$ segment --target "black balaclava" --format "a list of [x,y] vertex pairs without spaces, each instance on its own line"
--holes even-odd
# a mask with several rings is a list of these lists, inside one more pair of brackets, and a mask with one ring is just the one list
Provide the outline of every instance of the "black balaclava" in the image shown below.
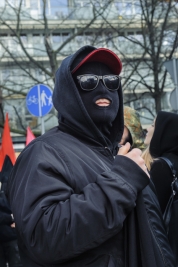
[[[113,74],[112,72],[107,65],[104,64],[99,62],[89,62],[84,64],[77,70],[73,76],[80,95],[84,105],[89,115],[97,127],[104,135],[108,137],[110,133],[110,129],[114,120],[115,119],[119,109],[119,98],[118,91],[111,91],[106,88],[101,79],[98,84],[98,85],[94,90],[90,91],[85,91],[81,88],[79,83],[76,78],[78,75],[89,74],[93,74],[102,76],[104,75]],[[96,105],[95,102],[99,99],[109,99],[110,101],[110,105],[105,107]]]

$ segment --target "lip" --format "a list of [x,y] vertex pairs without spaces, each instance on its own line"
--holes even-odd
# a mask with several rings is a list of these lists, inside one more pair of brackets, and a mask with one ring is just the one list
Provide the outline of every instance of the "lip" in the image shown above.
[[95,102],[96,105],[99,106],[106,107],[110,105],[111,103],[111,101],[109,99],[105,98],[99,98],[101,99],[97,99]]

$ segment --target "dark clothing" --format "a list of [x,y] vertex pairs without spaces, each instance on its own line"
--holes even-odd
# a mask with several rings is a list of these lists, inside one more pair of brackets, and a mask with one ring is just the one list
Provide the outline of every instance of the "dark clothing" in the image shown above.
[[0,225],[6,225],[4,224],[11,226],[9,225],[13,223],[13,222],[9,207],[9,205],[6,199],[4,192],[0,190]]
[[0,242],[5,242],[17,239],[16,233],[14,228],[11,228],[10,226],[13,222],[12,215],[11,217],[12,212],[10,208],[10,206],[6,197],[5,193],[7,185],[8,178],[13,166],[9,157],[7,156],[6,156],[3,164],[2,169],[0,173],[0,181],[2,184],[1,183],[0,194]]
[[[155,241],[155,236],[152,232],[145,208],[142,195],[137,199],[139,193],[149,182],[147,175],[131,160],[124,156],[117,156],[117,145],[122,135],[123,128],[122,91],[118,90],[120,106],[116,118],[112,124],[110,136],[106,137],[96,126],[89,116],[82,102],[77,88],[72,78],[71,71],[76,64],[76,58],[79,54],[86,55],[96,48],[87,46],[64,60],[56,74],[56,83],[53,95],[53,102],[59,113],[59,126],[52,129],[45,134],[31,142],[23,151],[18,158],[10,178],[8,188],[8,194],[15,220],[22,261],[25,267],[53,267],[125,267],[129,266],[136,267],[161,267],[165,266],[170,267],[174,266],[170,248],[166,238],[165,230],[161,228],[163,222],[155,220],[161,224],[158,234],[161,244],[161,250],[157,251],[160,243]],[[146,244],[145,234],[150,238],[150,242]],[[143,247],[146,259],[141,255]],[[154,265],[149,265],[153,256]],[[144,246],[140,243],[140,239],[145,242]],[[143,224],[137,224],[142,219]],[[136,201],[138,205],[135,209]],[[135,251],[133,260],[133,251]],[[166,259],[163,264],[163,258]]]
[[166,206],[171,194],[171,183],[173,179],[171,171],[167,163],[163,160],[159,159],[160,156],[166,157],[171,161],[178,176],[178,133],[177,129],[178,121],[178,115],[173,113],[160,111],[157,115],[155,123],[155,128],[152,139],[150,145],[150,153],[155,159],[151,167],[150,174],[156,188],[158,198],[162,212],[164,212]]
[[13,220],[11,214],[12,213],[10,209],[9,204],[3,191],[0,191],[0,243],[3,244],[3,242],[7,242],[9,241],[16,240],[17,238],[16,232],[15,229],[10,226],[13,222]]
[[0,225],[7,224],[9,225],[11,223],[12,219],[11,215],[7,214],[2,214],[2,216],[0,218]]
[[[122,253],[123,237],[120,233],[124,221],[129,212],[134,208],[137,194],[148,182],[146,175],[134,162],[122,156],[116,156],[115,160],[110,152],[107,148],[101,147],[88,146],[74,137],[61,131],[56,127],[33,142],[22,152],[17,161],[14,171],[14,178],[15,183],[12,181],[10,197],[12,208],[15,218],[19,242],[19,248],[22,252],[21,256],[25,266],[44,266],[51,263],[57,266],[103,266],[108,266],[109,258],[114,258],[118,262],[113,266],[123,266],[123,257]],[[28,265],[28,256],[32,259],[35,263]],[[26,165],[27,160],[32,163],[33,167]],[[18,196],[15,194],[18,189]],[[19,166],[21,171],[19,176]],[[130,175],[131,170],[134,173]]]
[[21,260],[20,261],[19,251],[18,247],[17,240],[12,240],[14,241],[5,242],[1,243],[0,246],[0,266],[3,267],[7,267],[6,262],[8,262],[8,267],[22,267]]
[[[151,177],[156,188],[158,198],[162,212],[163,214],[171,194],[171,183],[173,180],[172,174],[170,169],[168,165],[164,160],[158,159],[154,161],[151,167],[150,174],[151,172]],[[178,176],[178,156],[177,156],[173,154],[163,154],[162,156],[166,157],[167,158],[172,162]]]
[[3,267],[7,267],[6,261],[6,257],[4,249],[1,243],[0,246],[0,266]]
[[[136,209],[138,212],[138,224],[140,227],[141,245],[142,243],[142,256],[144,256],[143,262],[144,262],[143,266],[176,266],[174,257],[168,241],[168,237],[165,233],[165,228],[160,208],[155,189],[154,185],[151,180],[150,183],[143,191],[143,197],[146,209],[139,207],[144,205],[142,203],[138,198]],[[150,227],[146,227],[147,223]],[[151,233],[151,239],[150,236],[150,231]],[[129,266],[133,266],[132,264]],[[146,229],[147,228],[147,232]]]
[[2,184],[1,186],[0,195],[0,267],[6,267],[7,262],[9,267],[22,267],[19,252],[17,241],[17,237],[15,228],[12,228],[11,225],[14,221],[11,215],[12,213],[11,209],[5,194],[8,178],[13,166],[9,157],[7,156],[6,155],[3,165],[2,169],[0,173],[0,180]]
[[159,111],[157,115],[155,123],[155,127],[154,131],[153,136],[150,143],[150,152],[152,156],[152,157],[157,158],[161,156],[166,153],[178,155],[178,133],[177,129],[178,121],[178,115],[170,112]]
[[12,212],[9,206],[9,204],[5,195],[3,191],[0,191],[0,242],[5,242],[17,239],[16,233],[15,229],[10,226],[13,222],[13,220],[11,214]]

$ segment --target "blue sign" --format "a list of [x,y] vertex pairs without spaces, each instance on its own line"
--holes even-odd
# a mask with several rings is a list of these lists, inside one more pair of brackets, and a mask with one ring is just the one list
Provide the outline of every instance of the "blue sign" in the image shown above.
[[26,105],[29,112],[33,115],[37,117],[41,117],[44,116],[49,113],[53,106],[52,99],[52,91],[48,86],[41,84],[37,84],[39,85],[36,85],[30,89],[26,97]]

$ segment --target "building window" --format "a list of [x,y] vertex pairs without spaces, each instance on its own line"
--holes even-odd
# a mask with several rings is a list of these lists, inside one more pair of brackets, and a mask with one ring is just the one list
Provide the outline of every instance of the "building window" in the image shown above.
[[51,8],[56,8],[67,7],[68,3],[67,4],[67,0],[50,0],[49,4],[50,2],[50,5]]
[[55,32],[52,36],[52,42],[55,43],[61,43],[62,42],[62,38],[61,38],[60,34],[56,33],[55,35]]
[[69,36],[69,33],[67,32],[63,32],[65,33],[53,33],[52,36],[52,42],[55,43],[61,43],[66,41]]
[[2,77],[3,81],[7,81],[5,80],[9,79],[10,75],[10,70],[8,69],[2,69],[1,72],[2,73]]
[[1,0],[0,3],[0,8],[2,5],[2,8],[5,4],[5,0]]
[[124,12],[124,7],[122,2],[116,2],[114,3],[117,11],[118,11],[118,15],[122,15]]
[[132,2],[126,2],[125,5],[125,15],[132,15],[133,13],[132,6]]
[[125,37],[125,33],[124,32],[120,32],[118,37],[118,41],[119,45],[122,44],[124,44],[126,41]]
[[27,44],[27,35],[25,34],[21,34],[20,37],[23,44]]
[[30,0],[30,8],[33,9],[38,9],[39,3],[38,5],[38,0]]
[[140,42],[141,43],[143,43],[143,36],[142,32],[138,31],[139,32],[136,32],[135,36],[134,36],[136,40]]
[[69,36],[69,33],[62,33],[62,40],[63,42],[66,41]]
[[41,36],[38,34],[33,34],[33,44],[40,44],[41,42]]
[[[57,16],[58,18],[62,18],[66,16],[67,13],[68,15],[68,10],[67,8],[68,4],[67,0],[47,0],[46,3],[46,14],[49,15]],[[43,3],[41,3],[41,10],[43,7]]]
[[106,43],[107,47],[112,48],[113,46],[113,36],[112,32],[106,32],[105,36],[106,34]]
[[83,35],[79,35],[75,37],[76,41],[78,44],[79,45],[81,45],[84,41],[85,39]]
[[88,44],[92,45],[94,41],[94,37],[92,32],[86,32],[85,35],[86,44]]
[[134,1],[134,13],[137,15],[142,13],[142,11],[141,7],[140,2],[136,1],[135,3]]
[[11,47],[11,50],[16,50],[16,45],[17,47],[18,41],[16,35],[12,34],[10,36],[10,43],[9,43]]
[[91,6],[92,5],[90,0],[74,0],[74,6],[77,7]]
[[8,38],[7,34],[0,34],[0,43],[6,44],[7,42],[7,38]]

